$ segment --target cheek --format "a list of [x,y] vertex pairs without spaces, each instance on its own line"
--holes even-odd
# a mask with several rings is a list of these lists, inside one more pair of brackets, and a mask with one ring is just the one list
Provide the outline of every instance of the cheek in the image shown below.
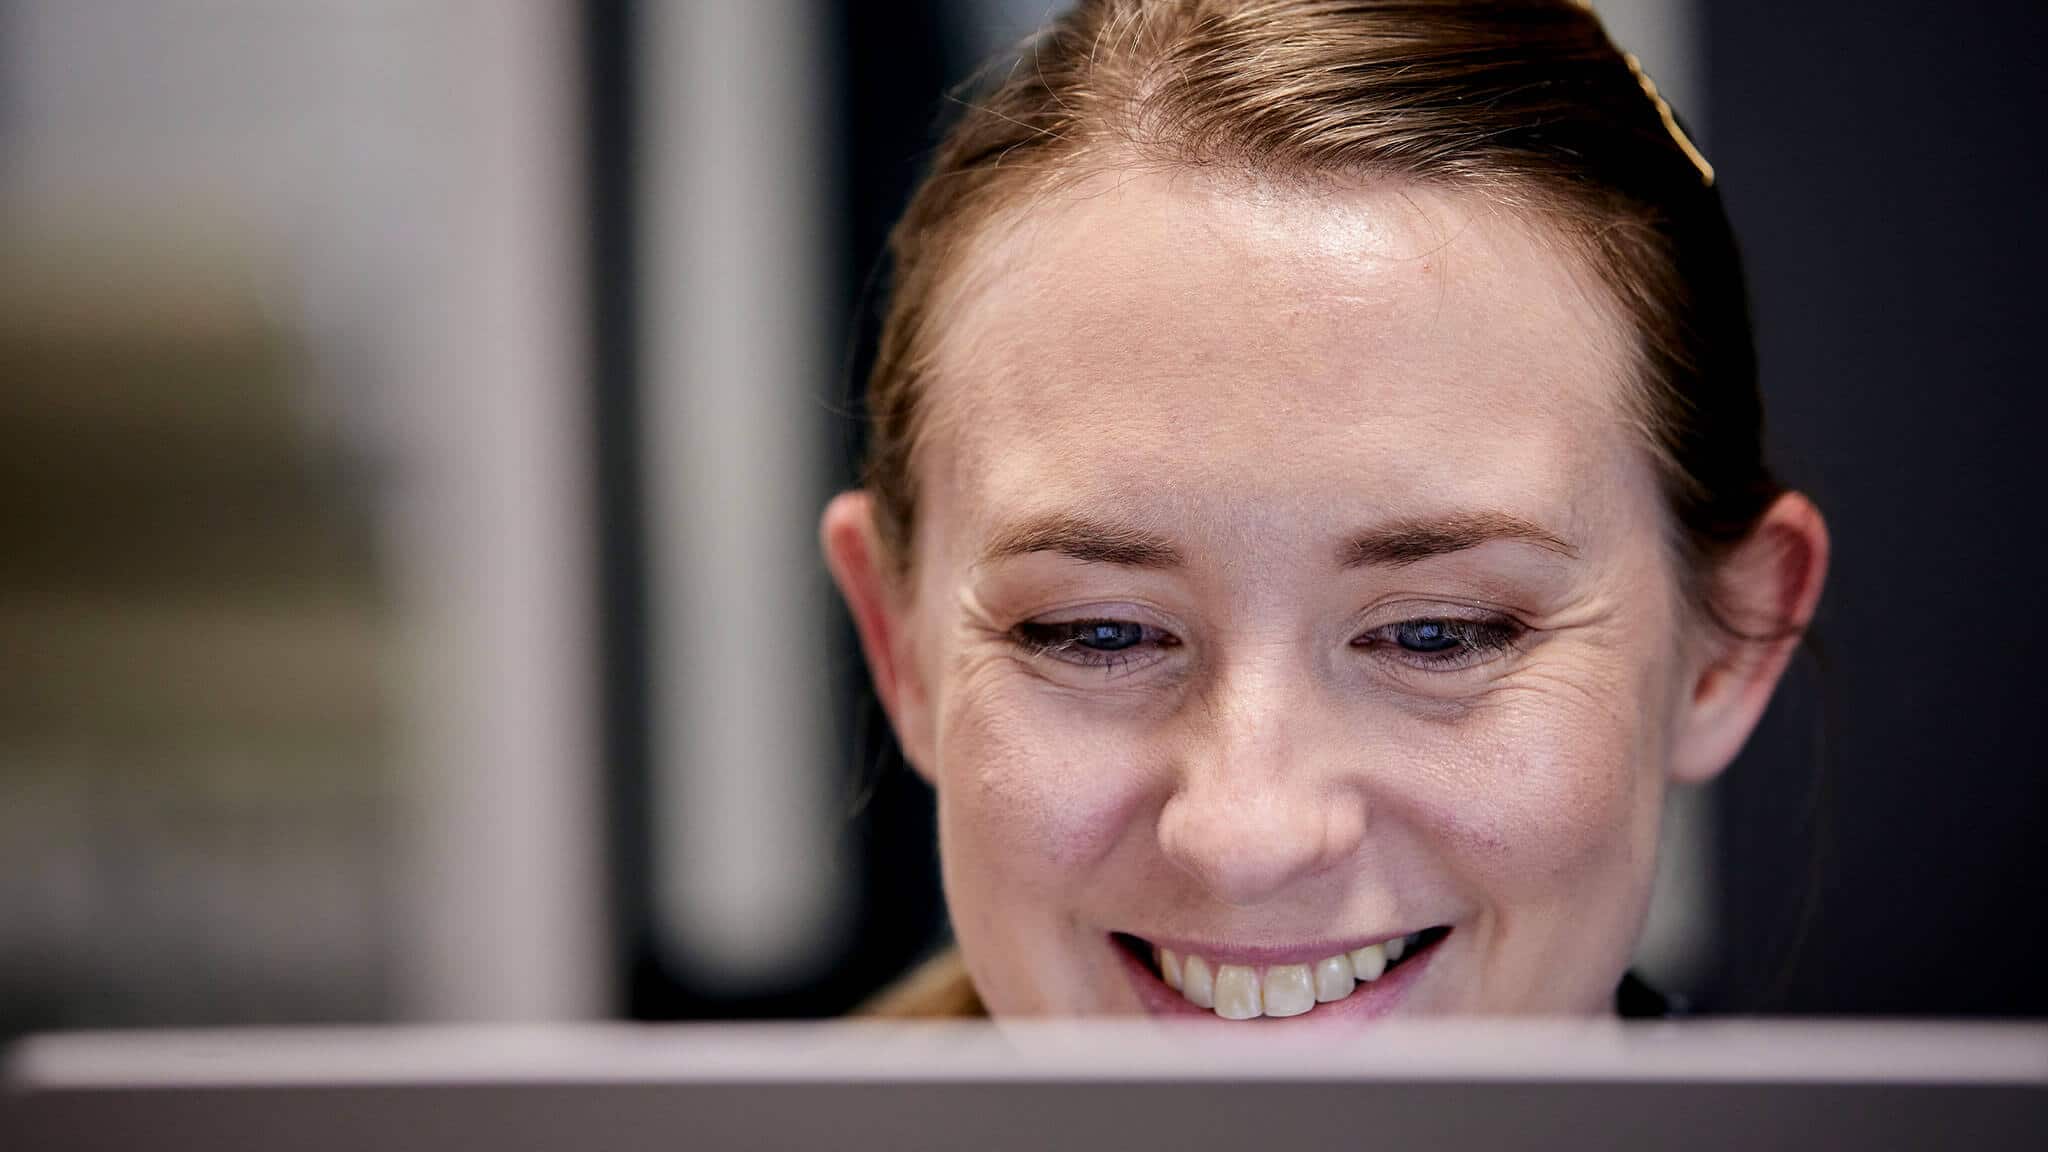
[[[1412,818],[1454,858],[1477,888],[1500,897],[1549,895],[1602,878],[1625,884],[1653,867],[1659,727],[1655,719],[1662,698],[1623,681],[1589,692],[1580,679],[1577,686],[1533,681],[1495,694],[1456,723],[1433,728],[1426,757],[1433,766],[1425,786],[1411,791]],[[1611,892],[1611,883],[1601,882],[1592,888]]]
[[1062,707],[1057,693],[1036,689],[1015,666],[996,658],[958,678],[941,720],[938,777],[950,872],[957,864],[1002,878],[1007,889],[1072,895],[1072,879],[1107,858],[1146,808],[1147,782],[1154,776],[1129,740],[1119,740],[1110,726],[1077,709]]

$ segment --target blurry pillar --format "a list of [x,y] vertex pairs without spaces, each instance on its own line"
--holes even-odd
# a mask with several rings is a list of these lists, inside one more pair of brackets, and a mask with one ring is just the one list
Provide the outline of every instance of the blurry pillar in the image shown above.
[[652,885],[658,945],[686,982],[715,995],[773,994],[817,977],[842,949],[851,898],[842,762],[831,744],[831,596],[815,541],[830,456],[819,405],[832,395],[826,197],[838,163],[826,132],[819,14],[808,0],[682,0],[647,4],[641,11],[643,288],[649,563]]
[[408,799],[400,970],[405,1016],[432,1019],[531,1020],[597,1016],[610,1008],[600,845],[601,784],[595,740],[585,371],[577,19],[567,1],[458,0],[407,14],[439,79],[412,115],[438,117],[434,150],[421,154],[411,210],[419,282],[404,289],[417,308],[399,358],[405,483],[412,493],[400,513],[402,579],[417,642],[413,790]]

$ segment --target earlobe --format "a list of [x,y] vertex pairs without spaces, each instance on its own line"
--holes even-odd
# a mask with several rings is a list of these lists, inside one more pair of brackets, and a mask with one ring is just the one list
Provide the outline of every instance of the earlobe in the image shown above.
[[1772,504],[1748,538],[1713,573],[1716,606],[1723,619],[1706,624],[1700,658],[1688,669],[1671,774],[1678,782],[1697,783],[1713,778],[1731,763],[1759,722],[1793,654],[1812,621],[1825,582],[1830,546],[1825,522],[1814,504],[1800,493],[1786,493]]
[[910,659],[904,595],[875,526],[871,496],[863,490],[840,493],[827,505],[820,522],[820,540],[827,566],[853,618],[874,686],[908,762],[929,780],[922,740],[924,695],[914,660]]

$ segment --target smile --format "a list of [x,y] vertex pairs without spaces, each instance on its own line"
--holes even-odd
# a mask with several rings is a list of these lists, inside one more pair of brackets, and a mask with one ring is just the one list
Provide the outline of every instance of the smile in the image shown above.
[[1159,982],[1194,1009],[1206,1009],[1227,1020],[1301,1016],[1323,1006],[1359,1000],[1394,982],[1391,975],[1415,965],[1449,934],[1449,927],[1438,926],[1326,956],[1312,962],[1262,965],[1223,962],[1151,944],[1136,937],[1117,934],[1117,943]]

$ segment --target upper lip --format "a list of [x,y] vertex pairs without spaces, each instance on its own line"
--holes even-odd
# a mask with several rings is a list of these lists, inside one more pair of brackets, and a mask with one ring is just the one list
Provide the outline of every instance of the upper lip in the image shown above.
[[1196,955],[1213,964],[1231,964],[1259,967],[1314,963],[1324,958],[1397,939],[1426,929],[1421,928],[1305,943],[1276,945],[1262,944],[1237,944],[1219,941],[1128,932],[1124,934],[1147,944],[1183,955]]

